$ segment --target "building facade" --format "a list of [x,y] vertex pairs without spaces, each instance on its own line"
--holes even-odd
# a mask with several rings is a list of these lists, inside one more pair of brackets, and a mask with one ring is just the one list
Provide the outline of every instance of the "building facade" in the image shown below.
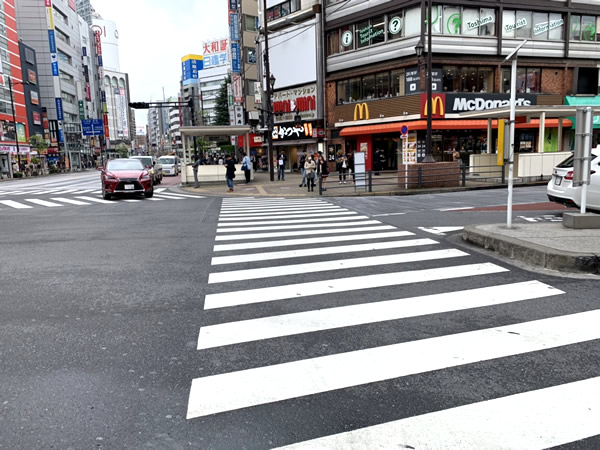
[[25,81],[24,88],[24,93],[29,136],[38,135],[44,137],[44,130],[42,118],[43,112],[39,94],[39,86],[37,66],[37,60],[35,50],[20,41],[19,47],[22,70],[21,79]]
[[[467,164],[471,155],[496,152],[498,137],[496,121],[460,119],[460,114],[467,111],[492,109],[508,104],[511,84],[510,64],[502,61],[524,40],[528,41],[518,54],[517,89],[517,105],[600,104],[598,74],[600,51],[600,2],[552,1],[519,2],[513,1],[477,1],[469,3],[450,1],[432,5],[432,106],[426,103],[426,67],[416,54],[416,46],[422,41],[427,54],[427,40],[422,38],[427,28],[420,1],[378,2],[375,7],[372,2],[356,0],[347,3],[328,2],[326,13],[326,92],[329,153],[365,152],[366,168],[396,169],[402,162],[402,127],[407,126],[412,160],[421,162],[426,155],[425,136],[427,114],[432,114],[433,127],[431,152],[436,161],[450,161],[454,150],[458,150]],[[569,150],[572,146],[574,120],[546,119],[543,127],[534,119],[517,125],[515,148],[517,152],[554,151]],[[598,143],[598,129],[594,138]]]

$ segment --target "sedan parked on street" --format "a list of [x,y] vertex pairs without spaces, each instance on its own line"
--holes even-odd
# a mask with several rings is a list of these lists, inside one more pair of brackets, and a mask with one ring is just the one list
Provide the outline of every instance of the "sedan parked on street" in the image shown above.
[[153,187],[151,175],[138,159],[115,159],[108,161],[106,167],[99,167],[98,170],[101,170],[102,195],[105,200],[110,200],[113,195],[134,194],[142,194],[147,198],[153,197]]
[[153,156],[133,156],[130,158],[139,160],[150,173],[152,177],[153,183],[156,185],[161,183],[163,178],[162,167],[159,163],[157,163]]
[[[580,207],[581,205],[581,187],[573,187],[574,166],[574,156],[572,155],[553,169],[552,177],[547,186],[547,194],[550,201],[563,204]],[[600,211],[600,145],[594,149],[592,149],[590,166],[591,170],[590,183],[587,188],[587,208]]]

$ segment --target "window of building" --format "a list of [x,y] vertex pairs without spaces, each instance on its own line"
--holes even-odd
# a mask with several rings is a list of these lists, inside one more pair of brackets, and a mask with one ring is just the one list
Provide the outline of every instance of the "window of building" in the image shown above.
[[63,100],[64,101],[71,104],[76,104],[76,97],[73,95],[69,93],[62,91],[61,92],[61,97]]
[[355,77],[348,80],[348,92],[349,96],[347,101],[351,102],[358,101],[362,98],[361,95],[361,77]]
[[340,34],[339,30],[328,32],[327,37],[327,55],[330,56],[340,53],[340,40],[339,38]]
[[539,40],[563,40],[564,22],[561,14],[551,13],[553,14],[538,12],[534,13],[526,11],[509,11],[505,10],[503,13],[502,34],[504,38],[532,39]]
[[57,55],[59,59],[66,63],[71,64],[72,59],[71,56],[68,55],[59,49],[57,49]]
[[66,44],[70,44],[70,39],[68,35],[67,35],[59,29],[60,28],[55,27],[55,32],[57,39],[58,39],[66,43]]
[[[516,93],[541,93],[541,69],[537,68],[517,68]],[[505,93],[510,93],[511,81],[511,68],[502,68],[502,91]]]
[[267,22],[275,20],[300,10],[301,5],[299,0],[289,0],[287,1],[276,5],[271,8],[267,9]]
[[387,15],[387,39],[392,40],[400,38],[404,36],[404,25],[403,12],[399,10],[399,12]]
[[257,61],[256,56],[256,49],[252,48],[246,48],[246,62],[249,64],[256,64]]
[[401,70],[395,70],[391,71],[390,76],[390,95],[394,97],[404,95],[405,93],[405,73],[403,69]]
[[363,48],[368,46],[370,42],[370,21],[366,20],[356,24],[355,35],[354,39],[356,43],[355,47],[358,49]]
[[515,31],[515,37],[524,39],[532,37],[532,32],[533,28],[532,23],[532,13],[524,11],[517,11],[517,27]]
[[421,11],[419,7],[406,10],[405,15],[405,19],[404,23],[405,29],[405,36],[411,36],[420,35],[421,23]]
[[340,29],[340,45],[341,43],[340,52],[344,53],[348,51],[354,50],[355,46],[354,45],[354,25],[348,25]]
[[372,100],[376,98],[376,90],[375,75],[368,75],[363,77],[362,78],[362,99]]
[[258,28],[258,27],[257,23],[258,19],[256,16],[244,15],[244,29],[247,31],[256,32]]
[[404,70],[386,71],[354,78],[337,82],[337,103],[341,104],[381,98],[392,97],[404,95]]
[[67,25],[68,25],[68,16],[61,11],[53,5],[52,7],[53,9],[53,16],[56,21],[61,22]]
[[66,73],[62,71],[59,71],[59,77],[60,81],[73,86],[75,85],[74,78],[73,76]]
[[596,16],[581,16],[581,41],[596,41]]
[[390,72],[382,72],[375,75],[376,93],[376,97],[379,98],[390,97]]
[[493,92],[494,86],[494,69],[490,67],[460,66],[444,66],[442,69],[442,82],[444,92]]
[[29,48],[25,48],[25,59],[27,63],[31,64],[35,64],[35,54],[33,50]]
[[448,6],[443,6],[443,21],[442,34],[456,35],[461,33],[461,11],[460,7]]
[[572,41],[576,41],[581,39],[581,16],[577,15],[572,15],[571,18],[570,30],[569,35],[569,39]]

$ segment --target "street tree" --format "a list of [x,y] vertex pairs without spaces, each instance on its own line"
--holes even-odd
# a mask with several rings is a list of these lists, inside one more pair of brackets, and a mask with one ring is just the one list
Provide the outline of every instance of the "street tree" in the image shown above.
[[227,86],[231,81],[231,77],[227,77],[222,83],[216,100],[215,113],[215,125],[223,126],[230,125],[228,94]]

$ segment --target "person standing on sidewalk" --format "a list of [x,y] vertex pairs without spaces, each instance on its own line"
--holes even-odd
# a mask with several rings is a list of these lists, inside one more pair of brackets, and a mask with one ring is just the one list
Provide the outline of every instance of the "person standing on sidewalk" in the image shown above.
[[346,155],[342,153],[338,158],[337,165],[338,163],[339,183],[340,184],[346,184],[346,174],[348,170],[349,166],[349,162],[347,157]]
[[300,162],[299,163],[301,171],[302,177],[301,184],[298,186],[301,187],[306,186],[306,171],[305,167],[306,159],[306,154],[307,153],[303,152],[300,158]]
[[326,185],[327,179],[329,172],[328,164],[325,158],[321,153],[319,156],[318,164],[319,168],[318,171],[320,174],[322,182],[322,191],[326,191]]
[[250,159],[245,152],[242,152],[243,157],[242,162],[242,166],[241,168],[245,175],[246,183],[250,183],[251,169],[251,164],[252,164]]
[[228,192],[233,192],[234,190],[234,184],[233,180],[235,177],[235,164],[231,157],[232,156],[228,154],[226,157],[226,160],[224,165],[226,166],[226,179],[227,185],[229,189]]
[[277,163],[278,167],[278,180],[285,181],[285,163],[287,159],[284,153],[283,152],[279,155]]
[[198,166],[200,165],[200,161],[197,155],[193,155],[192,158],[192,167],[194,179],[194,186],[195,188],[199,188],[198,174]]
[[316,169],[316,163],[312,160],[312,156],[308,155],[305,162],[304,166],[306,178],[306,184],[309,192],[314,192],[314,187],[316,175],[315,173]]

